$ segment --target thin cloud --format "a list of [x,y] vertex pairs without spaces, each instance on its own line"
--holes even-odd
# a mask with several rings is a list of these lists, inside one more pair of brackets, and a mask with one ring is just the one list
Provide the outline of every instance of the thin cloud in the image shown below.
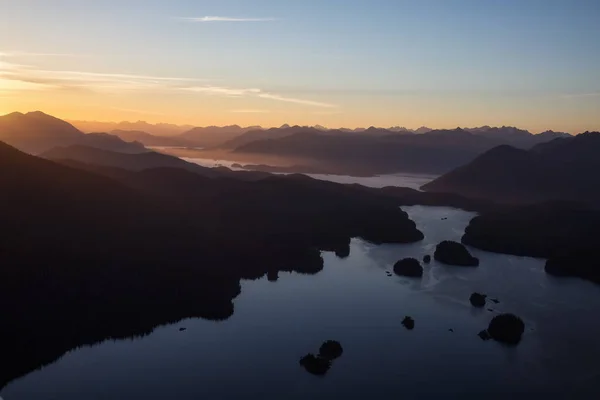
[[222,95],[232,97],[240,97],[248,95],[256,94],[260,94],[261,90],[256,88],[242,89],[230,88],[226,87],[206,86],[186,87],[181,89],[192,92],[201,93],[212,95]]
[[590,93],[570,94],[563,96],[563,97],[568,99],[581,98],[596,97],[600,97],[600,92],[590,92]]
[[131,74],[91,72],[67,70],[49,70],[10,62],[6,57],[0,56],[0,86],[4,91],[15,92],[26,90],[63,90],[120,93],[127,91],[147,91],[151,92],[182,91],[207,95],[241,98],[255,98],[320,108],[337,108],[337,105],[302,98],[290,97],[256,88],[236,88],[206,84],[200,84],[206,79],[175,77],[171,77]]
[[184,17],[179,19],[190,22],[208,23],[213,22],[269,22],[276,21],[276,18],[247,18],[233,17],[211,16],[206,16],[202,17]]
[[90,56],[85,54],[67,53],[46,53],[34,52],[13,51],[9,52],[0,52],[0,56],[7,57],[88,57]]
[[0,79],[3,83],[2,87],[14,90],[33,89],[42,90],[49,89],[106,91],[177,89],[180,86],[187,86],[197,84],[207,80],[192,78],[153,76],[132,74],[104,73],[64,70],[52,70],[40,69],[33,66],[19,64],[9,61],[11,59],[3,54],[0,57]]
[[19,80],[7,79],[3,78],[0,72],[0,87],[2,87],[2,93],[11,93],[25,91],[34,91],[47,90],[52,89],[57,87],[46,83],[31,82]]
[[96,79],[100,80],[107,79],[131,79],[138,80],[161,81],[205,81],[203,79],[172,77],[166,77],[142,75],[130,74],[102,73],[91,72],[73,71],[40,70],[37,70],[42,73],[61,75],[71,79]]
[[55,86],[43,79],[37,79],[32,76],[26,77],[22,77],[22,72],[30,68],[29,66],[3,61],[2,58],[6,58],[5,53],[0,54],[0,86],[2,89],[3,93],[36,90],[43,90],[55,88]]
[[303,99],[287,97],[277,94],[262,91],[261,89],[253,88],[235,88],[211,86],[197,86],[193,87],[188,87],[182,88],[182,90],[213,95],[220,95],[230,97],[255,97],[264,99],[309,106],[325,108],[336,108],[336,105],[327,103]]
[[267,93],[261,93],[258,97],[265,99],[275,100],[278,101],[310,106],[326,108],[334,108],[338,106],[332,104],[314,101],[302,99],[294,98],[287,97],[279,95]]

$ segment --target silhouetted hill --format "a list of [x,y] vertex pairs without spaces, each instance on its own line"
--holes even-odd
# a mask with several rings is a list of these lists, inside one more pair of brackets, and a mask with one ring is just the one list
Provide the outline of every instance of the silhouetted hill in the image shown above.
[[157,147],[162,146],[183,147],[192,146],[192,144],[184,140],[171,137],[153,135],[146,132],[139,131],[114,130],[109,133],[118,137],[127,142],[137,142],[141,143],[145,146],[155,146]]
[[472,220],[466,230],[462,240],[465,244],[485,250],[502,253],[543,258],[547,258],[594,242],[596,237],[595,231],[600,224],[600,212],[586,207],[578,203],[564,202],[549,202],[532,205],[508,208],[501,210],[483,213]]
[[46,148],[73,142],[79,139],[83,134],[71,125],[63,121],[39,112],[32,112],[27,114],[17,113],[13,113],[0,117],[0,140],[4,141],[27,152],[34,153],[42,151]]
[[474,161],[447,174],[423,186],[424,191],[435,192],[456,193],[471,197],[509,203],[530,203],[542,201],[563,200],[582,201],[600,205],[600,177],[595,171],[600,171],[600,159],[597,155],[600,150],[600,133],[586,133],[570,138],[561,138],[536,146],[528,151],[516,149],[509,146],[501,146],[493,149],[478,157]]
[[342,174],[356,174],[363,175],[399,172],[427,173],[436,174],[445,172],[469,161],[484,151],[496,145],[493,141],[461,130],[449,131],[434,131],[421,135],[392,133],[394,132],[367,134],[368,130],[359,134],[339,134],[335,135],[304,131],[275,140],[256,141],[237,148],[234,153],[254,154],[257,158],[262,155],[298,158],[303,159],[306,167],[316,167]]
[[128,154],[113,152],[85,146],[72,146],[55,148],[41,154],[41,157],[52,160],[71,160],[94,165],[120,168],[128,170],[139,171],[147,169],[163,167],[178,168],[193,172],[205,176],[210,177],[221,176],[218,172],[210,168],[200,166],[196,164],[190,163],[175,157],[155,152],[148,152],[137,154]]
[[574,136],[570,134],[565,132],[557,132],[552,130],[548,130],[535,135],[534,136],[537,140],[536,144],[545,143],[558,138],[569,138]]
[[58,146],[65,146],[79,144],[116,151],[135,153],[147,151],[140,143],[126,143],[117,137],[106,134],[93,134],[87,135],[82,133],[69,123],[40,112],[31,112],[26,114],[14,113],[0,117],[0,140],[30,154],[37,154]]
[[[55,359],[69,349],[108,338],[147,333],[156,325],[191,315],[222,318],[232,314],[231,298],[240,290],[235,279],[209,280],[201,278],[206,274],[165,263],[168,253],[175,254],[182,247],[192,248],[192,233],[186,226],[186,218],[175,210],[169,211],[169,204],[150,199],[115,181],[24,154],[0,142],[0,189],[3,198],[0,216],[3,229],[0,235],[0,302],[11,307],[3,307],[0,334],[0,353],[7,354],[17,351],[20,355],[0,370],[0,387],[10,380]],[[198,285],[186,285],[185,279],[193,279]],[[181,242],[190,234],[185,247]],[[181,283],[176,276],[187,276]]]
[[371,127],[367,129],[353,130],[328,129],[318,126],[313,127],[303,126],[292,126],[287,125],[278,128],[251,130],[240,135],[224,143],[218,147],[224,149],[236,149],[253,142],[264,140],[274,140],[284,138],[296,134],[313,134],[331,136],[348,136],[352,134],[374,136],[407,133],[412,133],[401,129],[396,130],[390,129],[386,129]]
[[277,139],[283,138],[299,132],[307,133],[305,132],[319,133],[324,132],[317,128],[311,128],[295,126],[291,127],[287,127],[277,128],[273,128],[265,130],[250,130],[217,146],[224,149],[235,149],[250,143],[262,140]]
[[301,167],[303,171],[311,171],[349,175],[370,175],[403,172],[435,174],[442,174],[469,162],[482,153],[500,144],[508,144],[521,148],[528,148],[548,140],[567,135],[561,133],[547,132],[536,136],[526,131],[508,127],[497,128],[485,127],[468,129],[432,130],[425,128],[415,131],[399,127],[385,129],[373,127],[365,129],[331,129],[325,130],[314,127],[286,126],[264,130],[251,130],[221,144],[215,149],[207,149],[200,157],[216,157],[251,164],[277,163],[276,167],[289,168],[292,164]]
[[13,379],[54,360],[72,348],[108,339],[147,334],[156,326],[190,317],[225,319],[233,313],[232,299],[240,292],[240,278],[256,278],[279,270],[317,273],[323,268],[319,250],[332,250],[346,255],[351,237],[360,237],[373,242],[413,242],[424,238],[393,199],[359,188],[318,181],[303,176],[271,177],[254,182],[225,178],[210,179],[180,168],[155,168],[137,172],[111,167],[91,166],[71,161],[70,167],[25,154],[0,142],[0,191],[2,195],[0,243],[0,304],[4,304],[0,321],[0,354],[20,354],[0,370],[0,388]]
[[251,130],[257,130],[261,127],[241,127],[237,125],[231,125],[233,126],[218,127],[214,126],[206,127],[196,127],[177,136],[178,139],[182,139],[191,143],[199,147],[214,147],[219,146],[230,140]]
[[547,258],[546,271],[552,275],[563,276],[576,276],[600,283],[600,259],[597,247],[597,231],[600,224],[600,211],[589,208],[579,203],[556,202],[536,204],[528,206],[508,208],[484,213],[471,221],[462,239],[463,243],[488,251],[534,257]]
[[114,130],[131,131],[137,131],[146,132],[152,135],[168,137],[175,136],[194,128],[190,125],[178,125],[165,123],[151,124],[144,121],[130,122],[125,121],[121,122],[109,122],[87,121],[70,121],[75,127],[83,132],[110,132]]
[[103,150],[125,153],[137,154],[141,153],[148,152],[142,143],[136,141],[128,142],[123,140],[115,135],[104,133],[90,133],[78,138],[75,142],[77,145],[86,146]]
[[74,161],[81,164],[88,164],[94,166],[102,166],[134,171],[140,171],[148,169],[161,168],[175,168],[195,173],[203,176],[212,178],[219,177],[229,177],[242,180],[252,181],[262,179],[269,176],[267,172],[253,171],[233,171],[225,167],[215,168],[209,168],[185,161],[177,157],[150,151],[138,154],[127,154],[115,152],[84,146],[72,146],[68,147],[62,147],[53,149],[40,155],[41,157],[65,164],[64,161]]
[[569,133],[548,131],[538,134],[533,134],[526,130],[519,129],[514,127],[493,127],[485,126],[482,127],[467,129],[470,132],[485,137],[496,140],[504,144],[508,144],[514,147],[528,149],[538,144],[562,137],[570,137]]
[[428,130],[420,135],[409,131],[397,131],[372,127],[359,132],[332,130],[323,132],[313,128],[294,127],[286,129],[275,129],[258,133],[250,132],[228,142],[225,146],[233,149],[232,159],[243,156],[245,162],[261,164],[261,157],[280,157],[293,159],[293,163],[302,166],[304,170],[353,175],[368,175],[401,172],[440,174],[448,172],[457,167],[466,164],[482,153],[501,144],[512,144],[518,147],[528,148],[562,134],[535,135],[515,128],[494,128],[486,127],[467,130],[458,128],[453,130]]
[[432,130],[433,129],[424,126],[415,130],[415,133],[422,134],[426,133]]

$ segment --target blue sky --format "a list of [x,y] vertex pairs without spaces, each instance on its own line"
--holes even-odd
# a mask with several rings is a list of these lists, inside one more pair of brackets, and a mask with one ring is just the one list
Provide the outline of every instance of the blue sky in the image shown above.
[[[479,124],[520,125],[534,130],[555,129],[574,131],[600,128],[600,1],[516,0],[376,0],[232,1],[182,0],[154,1],[0,0],[0,90],[0,113],[3,108],[45,106],[52,90],[62,101],[48,106],[69,117],[165,120],[199,124],[235,122],[274,125],[285,122],[342,125],[470,126]],[[166,91],[164,87],[116,93],[66,93],[65,86],[32,87],[49,76],[61,72],[61,80],[74,78],[66,72],[104,74],[183,79],[192,90]],[[18,65],[30,67],[24,80],[28,86],[5,83],[3,92],[2,82],[22,78],[1,69],[15,71]],[[140,112],[129,117],[124,110]]]

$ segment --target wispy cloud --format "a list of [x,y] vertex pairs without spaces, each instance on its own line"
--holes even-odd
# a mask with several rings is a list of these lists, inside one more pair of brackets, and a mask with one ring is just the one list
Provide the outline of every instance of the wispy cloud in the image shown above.
[[0,52],[0,57],[90,57],[86,54],[66,53],[46,53],[34,52],[12,51],[7,52]]
[[104,93],[119,93],[136,91],[159,92],[180,92],[185,91],[198,94],[239,98],[251,98],[275,101],[313,107],[335,109],[337,105],[303,98],[291,97],[257,88],[240,88],[221,86],[209,84],[207,79],[155,76],[139,74],[109,73],[68,70],[53,70],[38,68],[34,66],[14,63],[7,57],[0,55],[0,88],[6,92],[15,92],[27,90],[77,90]]
[[587,92],[589,93],[570,94],[564,95],[563,97],[568,99],[583,98],[596,97],[600,97],[600,92]]
[[294,98],[268,92],[255,88],[235,88],[211,86],[196,86],[190,87],[181,88],[182,90],[213,95],[221,95],[229,97],[254,97],[264,99],[315,107],[328,108],[336,108],[337,105],[321,102],[298,98]]
[[240,97],[248,95],[256,94],[260,94],[261,90],[256,88],[242,89],[224,87],[210,86],[195,86],[191,87],[185,87],[180,89],[192,92],[208,94],[213,95],[221,95],[231,97]]
[[234,17],[212,16],[206,16],[202,17],[188,17],[178,18],[178,19],[190,22],[198,22],[202,23],[215,22],[267,22],[276,21],[276,18],[252,18]]
[[287,97],[279,95],[268,93],[261,93],[257,96],[264,99],[274,100],[278,101],[310,106],[326,108],[334,108],[338,106],[332,104],[302,99]]
[[254,114],[264,114],[272,112],[270,110],[260,109],[235,109],[237,110],[232,110],[229,112],[235,113]]
[[102,92],[115,92],[131,90],[166,89],[175,89],[180,86],[196,85],[207,80],[193,78],[171,77],[154,76],[134,74],[104,73],[64,70],[53,70],[41,69],[34,66],[16,63],[4,54],[0,54],[0,87],[6,90],[23,90],[27,89],[38,90],[58,89],[69,90],[88,90]]

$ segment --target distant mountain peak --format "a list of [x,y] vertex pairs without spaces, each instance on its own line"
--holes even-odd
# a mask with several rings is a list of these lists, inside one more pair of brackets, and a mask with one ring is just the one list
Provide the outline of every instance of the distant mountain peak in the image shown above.
[[26,116],[41,117],[48,117],[56,119],[58,119],[50,115],[38,110],[39,111],[34,111],[28,112],[25,114]]
[[415,133],[421,134],[426,133],[432,131],[432,129],[424,126],[421,127],[415,130]]
[[2,117],[6,118],[17,117],[21,117],[26,115],[20,112],[13,112],[8,114],[7,114]]

